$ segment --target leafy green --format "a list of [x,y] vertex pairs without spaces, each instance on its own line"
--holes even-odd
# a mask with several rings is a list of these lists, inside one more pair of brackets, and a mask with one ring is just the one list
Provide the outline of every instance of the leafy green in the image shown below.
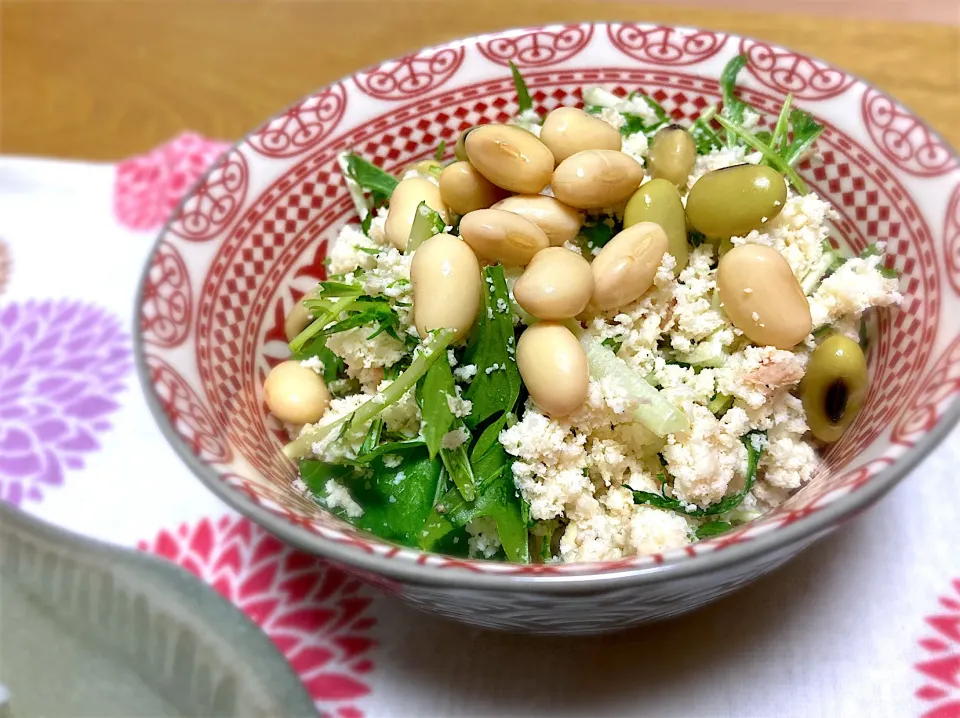
[[721,393],[717,393],[711,400],[708,405],[708,409],[717,417],[722,417],[725,412],[732,406],[734,400],[733,396]]
[[364,510],[360,517],[349,517],[342,507],[331,508],[332,513],[360,528],[383,538],[416,547],[423,526],[433,509],[433,501],[441,470],[440,460],[430,460],[425,449],[408,453],[400,466],[391,468],[384,465],[381,458],[369,464],[370,471],[362,472],[350,467],[331,465],[312,460],[300,460],[301,477],[311,491],[323,501],[327,499],[327,480],[336,480],[348,490],[351,496]]
[[435,154],[435,158],[438,162],[442,161],[445,152],[446,144],[446,140],[441,140],[436,149]]
[[509,295],[502,265],[484,267],[483,304],[463,358],[463,364],[476,366],[477,372],[464,396],[472,402],[472,409],[465,424],[472,429],[490,417],[503,412],[512,411],[517,400],[522,385],[515,358],[515,342]]
[[781,154],[786,162],[791,166],[803,156],[824,131],[824,127],[815,121],[809,113],[795,108],[790,113],[790,121],[792,141],[781,150]]
[[[720,78],[723,101],[724,115],[733,122],[739,125],[743,123],[746,111],[752,108],[736,96],[736,81],[740,72],[746,65],[748,61],[746,55],[737,55],[731,59],[723,69]],[[728,128],[727,139],[728,146],[734,144],[735,138]]]
[[442,447],[444,437],[449,431],[464,430],[463,422],[454,415],[449,406],[448,397],[456,397],[456,388],[450,366],[447,361],[439,361],[434,363],[417,386],[417,400],[421,408],[421,433],[427,445],[431,459],[439,453],[447,472],[466,500],[472,500],[475,495],[474,477],[466,451],[466,442],[452,449]]
[[511,71],[518,98],[518,103],[519,113],[534,109],[531,97],[525,81],[515,64],[511,60],[509,64]]
[[358,454],[362,456],[370,453],[376,448],[380,441],[381,434],[383,429],[383,421],[382,417],[377,417],[372,421]]
[[806,194],[808,190],[807,186],[793,167],[781,156],[751,133],[738,125],[731,122],[718,114],[716,121],[727,130],[728,134],[741,139],[745,145],[761,153],[762,157],[772,167],[783,174],[800,194]]
[[421,435],[426,443],[431,459],[439,453],[444,435],[450,431],[456,418],[449,406],[447,398],[456,396],[456,389],[450,365],[447,361],[436,361],[417,384],[416,398],[421,410]]
[[499,435],[506,426],[512,415],[510,412],[504,412],[501,416],[493,421],[485,428],[477,439],[472,448],[470,457],[472,462],[476,461],[481,457],[488,453],[498,442]]
[[698,539],[702,539],[722,534],[732,529],[734,527],[729,522],[721,521],[715,521],[701,525],[696,531],[695,534]]
[[698,155],[708,154],[713,151],[722,147],[722,142],[716,132],[709,124],[709,120],[701,115],[692,125],[689,130],[694,140]]
[[[715,516],[729,512],[739,506],[751,489],[756,478],[757,467],[763,450],[755,448],[753,442],[753,436],[765,436],[764,432],[754,431],[744,435],[741,439],[747,451],[747,464],[743,488],[735,494],[724,497],[721,501],[706,508],[691,508],[677,499],[668,497],[662,494],[634,490],[633,495],[635,504],[644,504],[685,514],[692,517]],[[665,482],[665,477],[661,474],[661,483]]]
[[335,430],[342,431],[348,428],[359,431],[389,406],[399,401],[408,390],[412,389],[438,358],[446,355],[446,350],[453,338],[454,332],[448,328],[431,332],[424,344],[419,347],[409,367],[392,383],[383,391],[359,407],[354,413],[328,424],[323,424],[302,435],[284,447],[284,454],[291,458],[301,458],[309,453],[313,444],[322,439]]
[[399,441],[392,441],[381,444],[366,452],[362,451],[352,463],[360,465],[367,464],[378,458],[392,454],[403,454],[406,452],[426,447],[426,444],[421,438],[415,439],[407,439]]
[[444,231],[446,224],[438,212],[430,208],[425,202],[421,202],[418,206],[414,216],[409,237],[405,251],[407,255],[417,249],[422,242]]
[[500,443],[495,441],[483,455],[471,460],[473,471],[477,479],[477,498],[473,501],[466,501],[460,492],[452,489],[443,496],[425,523],[420,538],[420,547],[429,551],[445,536],[456,528],[464,526],[474,519],[487,516],[494,520],[506,555],[511,562],[528,563],[530,559],[527,522],[520,498],[514,485],[510,459]]
[[592,250],[598,250],[606,245],[615,235],[618,231],[616,219],[611,217],[615,221],[611,225],[606,218],[592,219],[583,225],[580,231],[579,236],[587,245]]
[[[400,340],[396,331],[400,324],[399,317],[387,298],[381,297],[363,296],[355,299],[341,309],[337,316],[346,314],[346,317],[325,326],[314,334],[320,336],[328,336],[351,329],[364,326],[372,326],[376,330],[366,338],[371,339],[385,332],[394,338]],[[322,298],[303,302],[308,309],[315,313],[323,313],[329,305],[327,300]]]
[[297,361],[301,361],[316,357],[323,363],[322,375],[325,383],[329,386],[332,382],[337,381],[343,373],[345,366],[342,358],[333,353],[325,344],[325,337],[319,337],[308,342],[297,352],[293,352],[291,359]]
[[611,337],[601,341],[602,345],[608,348],[615,353],[618,353],[623,343],[622,341]]
[[[884,254],[875,243],[869,245],[861,252],[860,257],[862,260],[872,256],[881,256]],[[895,268],[887,267],[883,265],[879,265],[877,269],[884,278],[893,279],[899,278],[900,274]]]
[[398,183],[397,179],[354,153],[348,153],[345,157],[347,168],[347,175],[365,190],[371,193],[376,204],[380,204],[389,199]]
[[688,240],[691,245],[695,248],[699,246],[707,240],[706,236],[696,230],[690,230],[688,233]]
[[756,136],[767,143],[773,149],[779,151],[783,142],[786,140],[793,97],[792,93],[788,93],[779,115],[772,134],[767,133],[770,137],[763,137],[759,131]]
[[819,339],[824,337],[828,335],[832,330],[831,325],[825,324],[812,332],[814,338]]

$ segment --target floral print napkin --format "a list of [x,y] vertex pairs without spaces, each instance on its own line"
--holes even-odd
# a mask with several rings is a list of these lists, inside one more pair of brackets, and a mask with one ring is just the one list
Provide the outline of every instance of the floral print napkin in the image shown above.
[[318,559],[288,547],[208,493],[169,448],[149,413],[133,370],[131,338],[136,284],[157,230],[195,180],[227,145],[186,133],[149,153],[111,165],[0,158],[0,499],[71,530],[165,556],[207,582],[261,626],[300,675],[324,716],[580,715],[733,716],[916,716],[960,718],[960,437],[957,431],[880,505],[823,540],[781,570],[726,599],[689,616],[608,637],[544,639],[488,633],[434,619],[387,598]]

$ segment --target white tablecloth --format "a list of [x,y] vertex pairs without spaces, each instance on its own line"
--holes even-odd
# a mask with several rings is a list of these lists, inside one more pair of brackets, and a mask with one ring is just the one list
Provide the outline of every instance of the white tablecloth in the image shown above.
[[608,637],[543,639],[482,632],[422,615],[288,548],[214,498],[176,457],[150,416],[132,366],[131,341],[135,287],[160,221],[220,146],[191,135],[119,166],[0,158],[0,497],[39,517],[72,530],[120,544],[155,551],[182,564],[241,606],[276,642],[305,681],[323,713],[347,718],[362,716],[550,715],[791,717],[796,716],[960,716],[960,433],[956,433],[878,506],[819,543],[784,568],[728,598],[690,616]]

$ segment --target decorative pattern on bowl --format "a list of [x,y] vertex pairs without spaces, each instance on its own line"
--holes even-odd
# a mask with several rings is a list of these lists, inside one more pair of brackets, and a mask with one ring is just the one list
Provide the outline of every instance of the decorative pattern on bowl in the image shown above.
[[[960,412],[960,166],[954,151],[905,108],[864,82],[820,61],[753,40],[700,30],[637,24],[598,24],[546,27],[503,32],[430,48],[361,72],[320,91],[272,119],[227,153],[188,195],[159,238],[142,283],[138,360],[150,401],[176,447],[208,486],[239,510],[291,542],[344,563],[411,602],[473,623],[523,629],[589,631],[615,628],[687,609],[753,579],[883,494],[941,438]],[[341,226],[355,217],[336,163],[337,153],[351,148],[392,172],[431,155],[442,140],[449,159],[458,133],[475,123],[507,121],[518,109],[507,62],[522,66],[538,112],[578,102],[583,84],[606,84],[625,91],[641,88],[681,121],[722,100],[717,80],[724,63],[741,51],[749,57],[742,95],[772,122],[788,91],[827,128],[818,144],[822,159],[798,167],[813,190],[834,202],[840,215],[836,237],[856,252],[875,240],[888,241],[888,263],[902,273],[903,306],[874,315],[869,363],[873,383],[867,405],[811,483],[764,519],[679,551],[597,564],[512,565],[452,558],[401,548],[351,528],[293,490],[294,467],[279,455],[283,430],[266,412],[260,387],[269,369],[287,356],[282,321],[299,297],[325,275],[322,260]],[[582,601],[573,601],[544,624],[537,614],[560,594],[585,591],[610,598],[608,611],[584,622]],[[476,613],[491,606],[489,594],[500,592],[496,620]],[[701,588],[693,591],[670,588],[682,578]],[[518,611],[505,611],[512,596]]]

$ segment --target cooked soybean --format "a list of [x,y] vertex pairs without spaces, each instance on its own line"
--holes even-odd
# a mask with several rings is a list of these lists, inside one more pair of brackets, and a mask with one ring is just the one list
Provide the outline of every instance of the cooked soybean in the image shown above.
[[561,324],[546,321],[537,323],[525,329],[518,340],[516,351],[517,364],[523,382],[537,406],[552,417],[568,416],[586,401],[589,385],[589,372],[586,357],[577,339],[571,331]]
[[403,180],[396,186],[390,199],[387,217],[384,226],[384,233],[394,247],[402,251],[406,249],[417,208],[423,202],[439,214],[444,221],[448,221],[448,215],[438,185],[427,179],[420,177],[413,177]]
[[562,246],[565,242],[575,240],[584,222],[583,214],[553,197],[542,195],[514,195],[497,202],[492,208],[508,211],[521,216],[539,227],[547,236],[551,246]]
[[647,157],[647,167],[651,176],[657,179],[663,179],[678,187],[685,188],[689,177],[693,170],[697,154],[694,140],[690,133],[684,128],[678,125],[670,125],[658,131],[651,142]]
[[455,330],[455,340],[465,336],[475,320],[480,305],[481,293],[481,275],[479,263],[473,251],[460,239],[448,234],[438,234],[423,242],[413,256],[410,272],[414,298],[414,322],[421,338],[425,338],[431,330],[446,328]]
[[599,310],[609,310],[622,307],[638,299],[651,287],[668,245],[667,235],[659,225],[649,222],[641,222],[623,230],[608,242],[594,259],[591,267],[594,279],[594,290],[590,305]]
[[323,378],[312,369],[302,366],[299,361],[289,360],[275,366],[268,375],[263,386],[263,394],[265,402],[272,413],[283,422],[291,424],[299,424],[314,423],[320,419],[326,410],[331,398]]
[[745,244],[731,248],[720,260],[717,271],[717,286],[723,307],[730,319],[751,341],[761,346],[773,346],[788,350],[807,337],[812,327],[809,303],[789,264],[777,250],[767,246],[755,244]]
[[518,127],[506,125],[483,125],[472,130],[467,136],[464,143],[466,155],[472,165],[491,183],[508,191],[527,194],[537,194],[549,184],[554,165],[554,159],[549,149],[533,134]]
[[558,107],[549,113],[543,123],[540,134],[540,139],[550,150],[558,164],[572,155],[585,150],[600,149],[617,151],[621,150],[621,136],[618,130],[602,120],[574,107]]
[[526,266],[538,251],[549,247],[549,241],[545,233],[536,225],[519,215],[502,209],[482,209],[469,213],[462,218],[459,227],[460,235],[480,259],[502,263],[508,266]]
[[556,320],[573,318],[585,310],[593,294],[594,280],[590,264],[579,254],[562,247],[549,247],[536,254],[514,286],[513,293],[516,302],[528,313],[542,320]]
[[572,155],[559,164],[554,171],[551,186],[555,197],[570,206],[580,209],[598,209],[616,205],[627,200],[642,182],[644,175],[643,167],[630,156],[618,151],[601,149],[583,151]]

